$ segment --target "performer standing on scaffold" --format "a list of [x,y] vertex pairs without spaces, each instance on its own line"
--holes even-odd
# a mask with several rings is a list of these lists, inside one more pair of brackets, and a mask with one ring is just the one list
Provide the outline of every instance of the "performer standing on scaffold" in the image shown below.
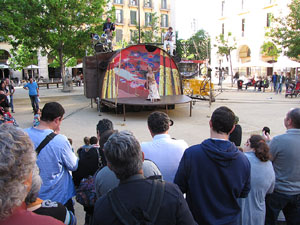
[[167,32],[165,33],[164,38],[164,50],[167,51],[167,45],[169,45],[170,53],[170,55],[174,56],[173,55],[174,47],[173,43],[174,35],[175,37],[173,30],[173,28],[171,27],[169,27]]
[[107,36],[107,38],[111,40],[112,42],[113,37],[112,33],[115,29],[115,27],[114,23],[111,22],[111,18],[108,17],[106,21],[106,23],[104,23],[103,28],[103,30]]

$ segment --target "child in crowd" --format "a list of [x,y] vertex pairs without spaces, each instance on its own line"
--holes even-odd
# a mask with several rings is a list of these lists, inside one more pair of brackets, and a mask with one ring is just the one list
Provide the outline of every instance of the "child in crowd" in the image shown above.
[[40,119],[41,113],[40,109],[36,109],[35,107],[34,112],[33,126],[35,127],[39,125],[40,123]]
[[98,145],[98,141],[97,137],[93,136],[90,138],[90,143],[92,146],[93,147],[101,147]]
[[80,147],[77,151],[77,153],[79,157],[80,159],[81,157],[82,150],[83,151],[87,151],[93,146],[91,145],[90,144],[90,138],[88,137],[84,137],[83,142],[84,140],[84,145]]
[[0,124],[5,123],[10,123],[14,125],[14,126],[18,126],[17,122],[16,121],[12,116],[7,107],[4,107],[4,108],[0,106],[0,113],[1,117],[0,120],[1,120]]
[[83,142],[84,140],[84,145],[80,148],[90,148],[91,147],[90,142],[90,138],[88,137],[84,137]]

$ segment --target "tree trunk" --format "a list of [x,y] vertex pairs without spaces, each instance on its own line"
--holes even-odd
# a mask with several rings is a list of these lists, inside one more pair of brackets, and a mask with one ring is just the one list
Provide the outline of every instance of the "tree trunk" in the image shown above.
[[62,79],[63,87],[62,91],[65,92],[70,92],[73,88],[72,78],[69,74],[69,72],[66,76],[65,69],[65,64],[63,60],[64,54],[63,56],[62,46],[61,49],[59,51],[59,61],[61,69],[61,75]]
[[222,86],[223,74],[221,66],[221,59],[219,62],[219,84],[221,87],[221,93],[222,91]]
[[233,87],[233,71],[232,66],[231,53],[229,55],[230,66],[231,72],[231,87]]

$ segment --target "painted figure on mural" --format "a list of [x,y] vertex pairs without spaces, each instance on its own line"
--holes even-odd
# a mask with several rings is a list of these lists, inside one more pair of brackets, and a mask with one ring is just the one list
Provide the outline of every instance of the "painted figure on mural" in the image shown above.
[[160,100],[159,92],[158,91],[157,84],[155,79],[155,75],[154,75],[152,67],[148,65],[147,68],[147,72],[146,76],[147,80],[146,82],[147,84],[146,86],[149,91],[149,94],[147,99],[150,99],[151,103],[152,102]]

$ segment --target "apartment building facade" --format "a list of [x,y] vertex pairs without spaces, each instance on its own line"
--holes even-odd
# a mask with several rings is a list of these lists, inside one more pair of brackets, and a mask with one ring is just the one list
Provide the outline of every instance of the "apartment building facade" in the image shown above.
[[175,26],[175,18],[173,14],[175,6],[175,0],[112,0],[112,4],[115,8],[116,18],[115,24],[116,24],[115,38],[115,42],[125,41],[128,43],[133,43],[134,36],[138,35],[137,25],[139,22],[139,11],[140,13],[140,23],[141,27],[148,27],[153,19],[152,17],[152,13],[156,13],[156,15],[159,19],[160,30],[158,35],[162,35],[168,28],[170,26]]
[[[219,0],[216,9],[218,13],[215,23],[216,30],[215,28],[212,34],[212,46],[216,45],[215,37],[223,34],[226,38],[228,32],[233,33],[231,37],[235,39],[236,44],[236,49],[231,53],[233,67],[235,73],[238,69],[244,75],[249,75],[252,73],[241,65],[249,61],[254,62],[260,61],[269,62],[273,59],[261,53],[261,48],[263,44],[270,40],[266,36],[267,28],[271,26],[272,20],[271,21],[272,16],[276,17],[286,15],[288,12],[287,4],[290,2],[287,0]],[[230,68],[226,58],[217,54],[217,47],[212,47],[212,60],[211,64],[213,68],[220,67],[218,66]],[[266,75],[273,72],[265,68],[262,73]]]

